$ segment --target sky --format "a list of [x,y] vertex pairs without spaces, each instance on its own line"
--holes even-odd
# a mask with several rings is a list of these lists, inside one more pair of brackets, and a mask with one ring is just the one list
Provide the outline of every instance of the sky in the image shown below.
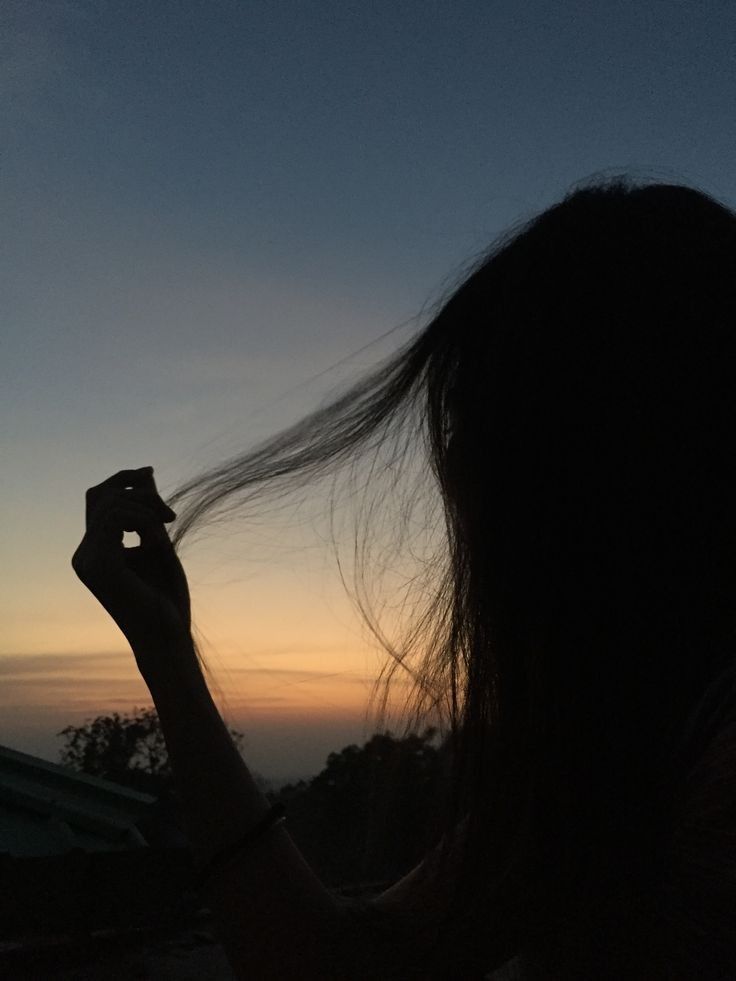
[[[298,419],[420,328],[422,314],[466,263],[507,227],[548,207],[584,178],[618,173],[697,186],[727,204],[736,205],[736,6],[724,1],[650,0],[644,5],[616,0],[441,2],[433,0],[220,0],[140,2],[5,0],[0,4],[0,206],[2,218],[0,368],[1,538],[0,743],[57,761],[61,727],[151,703],[123,637],[71,571],[70,558],[82,535],[84,490],[122,468],[152,465],[163,497],[191,477]],[[195,610],[224,716],[246,736],[246,761],[275,780],[317,773],[329,752],[371,736],[366,699],[383,659],[345,595],[329,548],[292,525],[256,533],[218,529],[184,553]]]

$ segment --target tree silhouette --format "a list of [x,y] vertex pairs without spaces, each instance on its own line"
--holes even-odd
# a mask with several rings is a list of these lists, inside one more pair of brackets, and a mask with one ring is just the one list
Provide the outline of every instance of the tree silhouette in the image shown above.
[[[65,738],[65,745],[60,751],[60,763],[82,772],[141,790],[155,793],[171,787],[172,777],[165,741],[156,710],[151,708],[133,708],[132,713],[115,713],[86,721],[83,726],[68,726],[56,734]],[[233,729],[228,730],[238,749],[242,750],[243,734]]]
[[324,769],[310,781],[284,787],[277,796],[287,804],[291,834],[314,866],[333,886],[397,878],[418,862],[424,854],[432,835],[444,778],[442,750],[434,745],[436,730],[429,728],[423,734],[397,739],[388,732],[374,735],[363,747],[351,745],[329,755]]
[[[393,880],[404,874],[422,858],[429,846],[446,784],[446,745],[436,746],[436,729],[429,728],[421,735],[413,734],[398,740],[388,732],[374,734],[362,747],[351,745],[329,755],[323,770],[311,779],[273,791],[267,781],[257,773],[253,776],[270,800],[283,800],[288,806],[289,831],[311,865],[330,885],[339,886]],[[181,804],[174,785],[164,737],[156,711],[151,707],[94,718],[81,726],[67,726],[57,734],[66,740],[59,757],[63,765],[157,796],[157,813],[181,829]],[[232,728],[229,733],[240,751],[245,737]],[[156,819],[152,818],[149,838],[155,835]]]

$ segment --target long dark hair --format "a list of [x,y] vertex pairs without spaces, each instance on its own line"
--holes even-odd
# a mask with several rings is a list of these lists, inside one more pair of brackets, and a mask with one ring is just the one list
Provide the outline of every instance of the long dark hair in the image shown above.
[[413,706],[444,712],[452,750],[453,780],[442,822],[448,832],[463,818],[467,832],[450,913],[431,957],[441,977],[466,977],[520,954],[529,978],[726,977],[736,964],[736,845],[734,631],[736,624],[736,456],[732,444],[736,415],[736,214],[699,189],[618,176],[579,184],[554,206],[507,231],[475,265],[417,336],[348,391],[272,440],[188,483],[174,495],[176,545],[199,523],[292,491],[363,458],[370,474],[395,473],[420,450],[419,484],[428,494],[414,494],[400,513],[407,528],[421,511],[434,543],[422,560],[420,597],[402,642],[387,639],[358,591],[359,605],[391,655],[386,679],[402,664],[414,680]]

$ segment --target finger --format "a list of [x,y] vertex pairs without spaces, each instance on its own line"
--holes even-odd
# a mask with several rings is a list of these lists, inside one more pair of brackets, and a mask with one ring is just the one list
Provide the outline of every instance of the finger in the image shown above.
[[99,512],[93,522],[92,533],[108,540],[115,539],[122,542],[123,532],[135,532],[140,536],[142,545],[152,540],[159,542],[164,539],[168,540],[168,536],[160,518],[156,516],[150,507],[145,504],[133,501],[124,501],[118,503],[114,503],[103,511]]
[[109,489],[101,493],[86,509],[86,527],[90,527],[98,515],[116,507],[127,507],[131,505],[140,505],[148,508],[151,514],[155,516],[160,522],[170,522],[176,519],[176,514],[160,497],[157,493],[141,489],[129,489],[123,490]]
[[109,579],[117,574],[122,567],[123,559],[123,532],[137,522],[127,509],[117,508],[110,508],[102,512],[98,512],[90,521],[84,536],[72,559],[72,566],[79,577],[96,595],[100,596],[99,589]]
[[122,470],[107,478],[99,484],[94,486],[88,490],[88,494],[93,494],[99,490],[111,488],[124,489],[130,487],[148,486],[155,490],[155,483],[153,479],[153,467],[148,466],[142,468]]
[[[72,560],[72,566],[79,577],[91,588],[94,583],[101,585],[110,578],[114,579],[124,567],[129,557],[124,553],[135,552],[151,555],[156,554],[168,561],[168,552],[173,553],[173,547],[162,522],[153,515],[149,507],[133,502],[114,505],[96,512],[79,547]],[[123,544],[125,531],[138,533],[142,545],[134,549],[126,549]]]
[[86,521],[88,525],[98,507],[109,502],[122,492],[135,495],[140,498],[141,494],[149,494],[151,501],[158,501],[158,509],[163,521],[173,521],[177,515],[163,502],[159,495],[154,480],[152,467],[145,467],[137,470],[124,470],[120,471],[99,484],[87,490],[86,495]]
[[123,490],[127,488],[147,487],[155,492],[156,488],[153,476],[153,467],[148,467],[122,470],[104,480],[99,484],[88,489],[86,493],[87,500],[94,502],[96,498],[110,490],[114,489]]
[[[109,579],[114,580],[125,567],[129,560],[128,551],[139,551],[158,561],[169,561],[169,553],[174,551],[162,522],[154,520],[147,508],[112,508],[97,516],[88,529],[74,556],[72,565],[80,579],[91,588],[94,582],[101,583]],[[141,545],[135,550],[126,549],[124,545],[124,531],[134,531],[140,536]]]
[[115,500],[119,500],[123,504],[132,502],[143,504],[151,508],[158,518],[164,522],[170,522],[176,519],[176,513],[167,505],[156,491],[152,491],[146,488],[134,488],[121,491],[110,492],[115,494]]

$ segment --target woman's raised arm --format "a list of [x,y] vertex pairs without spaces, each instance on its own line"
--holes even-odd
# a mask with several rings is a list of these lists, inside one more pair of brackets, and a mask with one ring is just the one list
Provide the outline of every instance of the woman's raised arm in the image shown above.
[[[197,863],[205,868],[210,859],[259,824],[269,810],[269,802],[260,791],[229,734],[205,682],[190,634],[190,604],[186,577],[163,524],[176,517],[158,495],[151,467],[118,473],[87,492],[86,533],[71,562],[76,573],[120,626],[129,642],[158,712],[174,778],[183,806],[186,831]],[[283,826],[274,826],[215,869],[206,881],[206,895],[218,921],[222,943],[237,975],[255,981],[317,980],[350,981],[351,977],[371,978],[371,965],[355,962],[355,928],[363,929],[354,907],[327,889],[307,864]],[[384,966],[391,958],[369,942],[358,946]],[[140,537],[139,547],[124,548],[123,531],[135,531]]]
[[[220,937],[237,976],[253,980],[346,978],[342,971],[345,912],[337,897],[327,890],[305,861],[283,826],[277,825],[234,854],[206,878],[205,895],[218,920]],[[178,791],[182,800],[187,834],[199,865],[205,866],[210,858],[255,826],[267,813],[270,805],[254,782],[213,701],[191,650],[180,651],[186,667],[160,670],[146,679],[160,718]]]

